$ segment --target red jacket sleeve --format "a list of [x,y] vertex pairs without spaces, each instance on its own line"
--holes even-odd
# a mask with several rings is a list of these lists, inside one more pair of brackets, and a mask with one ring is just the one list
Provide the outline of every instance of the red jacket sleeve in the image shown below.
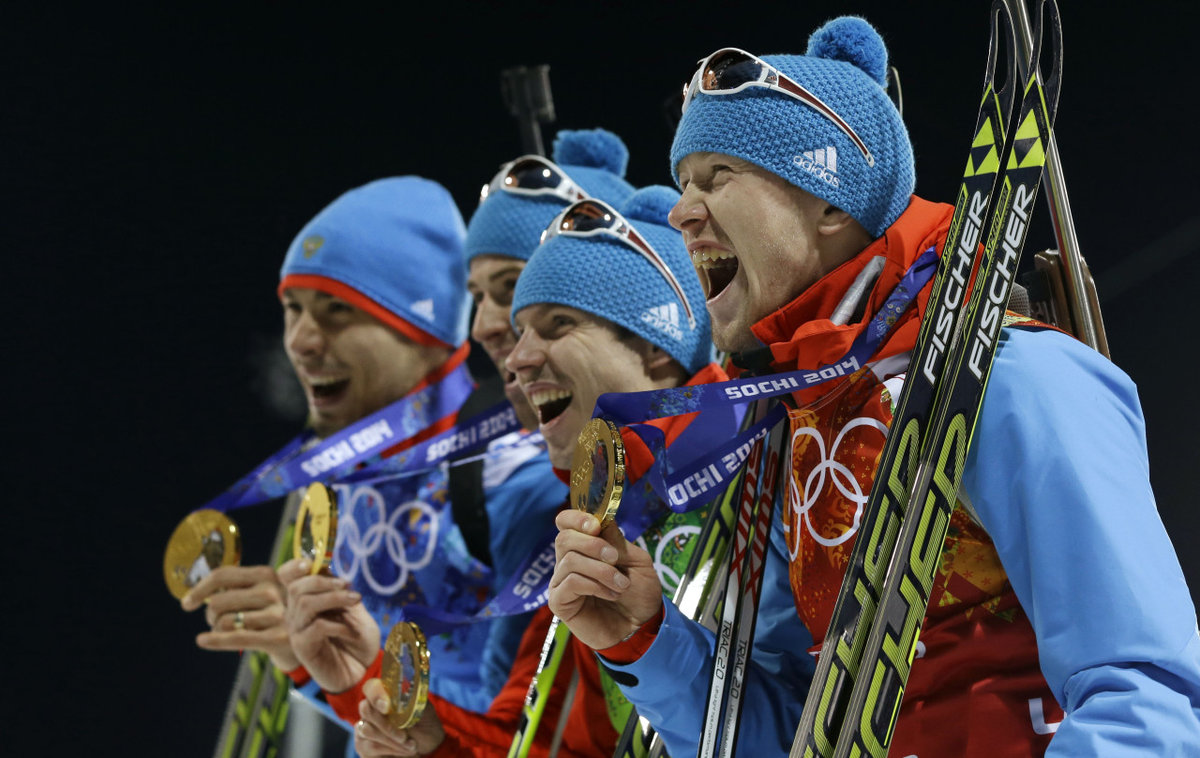
[[325,692],[325,700],[339,717],[351,724],[355,724],[360,718],[358,705],[364,698],[362,687],[365,682],[372,678],[378,678],[381,674],[383,651],[380,650],[372,664],[368,668],[358,683],[344,692],[336,693]]

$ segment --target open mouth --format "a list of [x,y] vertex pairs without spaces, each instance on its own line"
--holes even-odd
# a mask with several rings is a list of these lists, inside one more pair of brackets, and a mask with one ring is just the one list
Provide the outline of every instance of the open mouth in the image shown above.
[[335,399],[341,395],[345,390],[349,383],[350,379],[341,379],[337,380],[329,379],[327,380],[311,380],[309,383],[314,400],[319,401],[327,401]]
[[731,253],[723,251],[702,251],[692,252],[692,262],[697,271],[705,292],[706,300],[711,300],[720,295],[728,286],[738,272],[739,264],[736,256]]
[[572,394],[564,390],[545,390],[534,393],[530,399],[539,416],[539,422],[543,425],[547,424],[564,412],[570,404],[573,398]]

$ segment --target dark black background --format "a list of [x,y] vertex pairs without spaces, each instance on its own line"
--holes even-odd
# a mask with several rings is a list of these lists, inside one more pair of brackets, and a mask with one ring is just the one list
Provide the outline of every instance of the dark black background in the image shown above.
[[[211,751],[236,656],[198,651],[191,642],[202,620],[182,613],[162,584],[162,548],[176,522],[294,434],[301,420],[268,407],[264,364],[279,336],[280,316],[274,290],[282,254],[299,227],[338,193],[381,176],[415,172],[445,183],[469,217],[481,186],[499,164],[521,152],[517,129],[500,98],[499,71],[515,64],[550,64],[558,128],[606,127],[623,136],[632,150],[628,176],[634,184],[668,183],[669,129],[661,108],[704,54],[729,44],[760,53],[802,51],[810,31],[833,14],[858,11],[878,25],[904,83],[905,111],[917,156],[919,195],[948,200],[960,176],[979,97],[987,39],[987,2],[902,3],[742,3],[437,4],[304,10],[280,2],[122,13],[113,6],[6,11],[2,39],[3,246],[7,270],[9,406],[16,411],[5,456],[16,553],[9,560],[6,662],[8,747],[26,742],[52,754],[104,753],[206,755]],[[1197,259],[1194,13],[1189,3],[1096,4],[1064,1],[1065,72],[1057,134],[1081,243],[1099,283],[1113,357],[1141,387],[1158,505],[1194,591],[1200,586],[1200,558],[1195,554],[1198,402],[1194,388]],[[264,559],[276,512],[269,506],[240,514],[250,561]],[[1029,248],[1053,245],[1043,205]]]

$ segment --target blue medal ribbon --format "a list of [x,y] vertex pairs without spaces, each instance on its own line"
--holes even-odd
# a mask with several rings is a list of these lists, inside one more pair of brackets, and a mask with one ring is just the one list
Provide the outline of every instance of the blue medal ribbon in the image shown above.
[[404,397],[392,404],[319,441],[311,432],[301,434],[270,456],[224,492],[202,506],[223,512],[277,498],[317,480],[329,482],[339,481],[363,467],[377,462],[381,452],[416,435],[440,419],[454,415],[474,386],[464,362],[444,378]]
[[[508,401],[504,400],[439,434],[399,453],[376,461],[349,473],[338,480],[346,483],[387,480],[415,475],[436,467],[446,460],[458,461],[485,447],[492,441],[521,428],[515,412]],[[531,444],[532,440],[526,440],[525,444]],[[540,433],[535,440],[541,441]]]
[[699,411],[699,420],[732,406],[741,406],[753,400],[792,393],[860,372],[936,271],[938,260],[935,247],[930,247],[916,260],[863,331],[855,339],[845,357],[812,371],[795,371],[723,382],[630,393],[609,393],[599,396],[593,415],[633,429],[647,445],[656,461],[639,482],[644,486],[627,491],[620,509],[630,504],[637,510],[640,500],[649,497],[651,492],[676,512],[687,512],[712,498],[713,490],[737,472],[754,439],[766,433],[786,412],[778,407],[755,425],[716,447],[708,446],[712,436],[696,435],[696,444],[680,444],[682,437],[667,449],[661,430],[642,421]]

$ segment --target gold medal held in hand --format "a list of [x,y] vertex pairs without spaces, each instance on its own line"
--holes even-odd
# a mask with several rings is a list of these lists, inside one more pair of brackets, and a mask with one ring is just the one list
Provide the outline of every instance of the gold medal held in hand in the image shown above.
[[319,482],[312,482],[306,491],[298,511],[293,540],[293,558],[307,558],[311,564],[310,574],[315,575],[331,563],[333,550],[336,540],[336,531],[338,515],[336,494],[331,488]]
[[182,599],[187,592],[219,566],[239,565],[241,554],[241,535],[236,523],[224,513],[211,509],[203,509],[191,513],[180,522],[169,539],[164,558],[164,577],[169,590],[175,598]]
[[594,418],[585,425],[579,436],[572,462],[570,488],[570,499],[572,507],[593,514],[600,522],[602,528],[613,522],[620,503],[625,481],[625,456],[624,445],[616,425],[604,419]]
[[385,643],[381,672],[381,679],[390,699],[388,718],[390,725],[397,729],[408,729],[420,719],[427,700],[430,662],[424,635],[415,623],[402,620],[393,626]]

